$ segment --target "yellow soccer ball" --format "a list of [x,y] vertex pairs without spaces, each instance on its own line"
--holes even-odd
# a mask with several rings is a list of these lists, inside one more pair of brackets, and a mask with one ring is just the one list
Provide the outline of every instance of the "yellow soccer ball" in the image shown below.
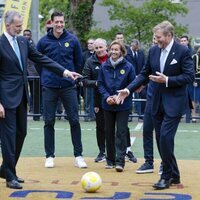
[[102,180],[98,173],[94,172],[88,172],[84,174],[81,179],[81,184],[83,189],[87,192],[96,192],[99,188],[100,190],[100,188],[102,184]]

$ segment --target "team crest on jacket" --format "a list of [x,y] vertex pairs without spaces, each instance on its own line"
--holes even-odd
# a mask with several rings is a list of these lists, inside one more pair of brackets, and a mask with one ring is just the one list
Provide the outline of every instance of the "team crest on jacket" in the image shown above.
[[69,47],[69,43],[67,41],[65,44],[65,47]]
[[123,74],[121,75],[125,74],[125,70],[123,68],[121,71],[120,69],[120,74]]

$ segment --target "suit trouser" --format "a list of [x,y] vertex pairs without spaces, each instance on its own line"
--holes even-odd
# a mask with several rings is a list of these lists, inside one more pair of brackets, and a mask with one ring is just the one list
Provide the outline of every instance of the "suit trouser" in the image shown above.
[[148,98],[146,104],[144,115],[143,124],[143,144],[144,154],[145,162],[147,162],[151,164],[153,164],[154,159],[153,154],[153,129],[154,129],[152,116],[151,111],[151,98]]
[[178,167],[174,153],[174,140],[177,129],[181,118],[180,116],[176,117],[171,117],[166,114],[162,113],[155,115],[153,119],[155,127],[156,135],[156,139],[159,152],[162,160],[163,168],[163,172],[161,176],[162,179],[164,179],[168,180],[173,177],[174,178],[178,178],[180,177],[180,173]]
[[60,96],[60,98],[62,102],[69,120],[71,134],[72,142],[74,149],[74,155],[75,157],[80,156],[82,156],[82,149],[81,134],[81,130],[79,121],[78,110],[78,105],[77,92],[75,87],[65,88],[51,88],[43,87],[42,93],[43,97],[44,120],[45,122],[44,128],[45,146],[46,157],[55,157],[55,131],[54,127],[55,121],[55,114],[58,100]]
[[99,110],[96,114],[95,112],[96,120],[96,133],[97,143],[100,153],[105,153],[105,128],[104,113],[103,109],[100,107],[99,106]]
[[[96,132],[97,142],[99,149],[100,153],[105,153],[105,129],[104,112],[103,110],[100,106],[99,108],[99,112],[97,113],[95,113],[96,119]],[[131,145],[130,135],[130,131],[128,127],[127,130],[127,147],[130,147]]]
[[[119,165],[123,167],[124,167],[125,163],[125,159],[127,144],[127,130],[128,122],[129,110],[124,110],[126,111],[104,111],[105,123],[106,143],[107,159],[106,157],[107,161],[108,164]],[[116,126],[116,130],[115,132],[115,128]]]
[[22,100],[18,107],[17,108],[9,109],[5,108],[5,117],[4,119],[0,119],[0,125],[1,129],[0,133],[1,145],[3,161],[1,166],[0,173],[1,176],[6,178],[6,181],[10,181],[15,179],[17,178],[16,171],[16,166],[22,149],[25,137],[27,133],[27,102],[25,97],[23,96]]

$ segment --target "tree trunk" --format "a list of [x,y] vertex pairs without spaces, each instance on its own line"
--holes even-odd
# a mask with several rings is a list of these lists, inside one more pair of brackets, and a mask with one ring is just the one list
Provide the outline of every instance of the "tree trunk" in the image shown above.
[[69,0],[69,8],[70,12],[68,24],[69,24],[69,30],[71,30],[74,34],[78,36],[80,40],[84,40],[83,39],[88,32],[89,32],[92,25],[92,17],[94,6],[94,2],[95,4],[96,0]]

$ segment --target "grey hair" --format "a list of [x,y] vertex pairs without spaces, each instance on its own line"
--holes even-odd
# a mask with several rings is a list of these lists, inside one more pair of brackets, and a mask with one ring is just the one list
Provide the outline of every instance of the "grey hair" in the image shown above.
[[171,34],[173,37],[174,35],[174,26],[168,21],[164,21],[156,25],[153,29],[154,34],[157,30],[162,30],[164,36],[168,36],[166,35]]
[[101,38],[97,38],[94,42],[93,46],[94,45],[97,45],[95,44],[99,42],[102,43],[106,46],[107,46],[107,44],[106,40]]
[[131,45],[135,45],[139,46],[140,44],[139,40],[137,39],[133,39],[131,43]]
[[12,24],[14,20],[15,16],[16,17],[22,18],[22,16],[19,12],[15,11],[7,11],[4,16],[4,20],[5,26],[7,24],[8,25]]

